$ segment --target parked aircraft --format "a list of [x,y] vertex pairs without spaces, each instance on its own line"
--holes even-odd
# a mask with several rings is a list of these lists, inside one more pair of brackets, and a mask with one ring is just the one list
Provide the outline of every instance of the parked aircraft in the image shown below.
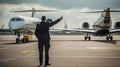
[[[34,18],[35,11],[36,12],[55,12],[58,10],[35,10],[34,8],[32,10],[28,10],[14,11],[11,12],[32,12],[32,16],[31,17],[21,16],[15,16],[10,19],[9,24],[9,29],[10,29],[15,32],[15,35],[17,35],[16,42],[16,43],[20,43],[22,41],[24,43],[30,41],[28,40],[32,40],[32,34],[34,34],[34,31],[36,27],[36,24],[39,24],[41,20],[37,18]],[[23,35],[23,38],[21,38],[21,35]]]
[[110,10],[110,8],[108,7],[103,11],[99,11],[85,12],[88,13],[95,13],[102,12],[102,13],[99,19],[97,19],[97,20],[93,25],[93,29],[89,29],[89,25],[90,26],[88,22],[84,22],[82,26],[83,28],[84,29],[79,29],[75,31],[80,32],[87,33],[87,36],[85,36],[85,40],[91,40],[91,38],[89,34],[93,34],[95,36],[106,36],[106,40],[111,40],[112,42],[113,38],[111,34],[114,33],[120,32],[120,22],[116,22],[114,25],[114,29],[111,29],[112,25],[112,21],[110,13],[113,12],[120,12],[119,10]]

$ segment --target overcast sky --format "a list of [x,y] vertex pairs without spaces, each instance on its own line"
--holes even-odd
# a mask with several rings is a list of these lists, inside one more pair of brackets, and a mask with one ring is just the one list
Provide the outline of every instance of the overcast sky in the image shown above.
[[[90,20],[87,20],[88,18],[92,17],[93,19],[96,15],[96,17],[101,14],[94,14],[91,16],[87,16],[87,19],[83,20],[83,17],[82,18],[82,19],[79,17],[84,16],[82,15],[78,15],[80,14],[75,12],[78,10],[102,10],[106,8],[106,7],[110,7],[112,9],[120,9],[120,0],[0,0],[0,18],[1,22],[0,23],[0,28],[1,26],[1,25],[6,24],[8,24],[10,17],[16,15],[23,15],[26,13],[21,13],[15,14],[17,13],[12,13],[10,12],[11,10],[32,9],[33,7],[37,9],[39,8],[42,9],[55,9],[68,10],[68,13],[61,13],[57,14],[59,13],[54,14],[54,17],[59,17],[60,15],[64,15],[66,16],[66,20],[68,23],[71,22],[75,21],[76,22],[81,21],[79,20],[88,21]],[[52,15],[53,17],[53,14],[44,14],[47,15]],[[9,25],[6,25],[6,26],[7,27]],[[118,16],[117,18],[119,18]]]
[[120,4],[120,0],[0,0],[1,5],[2,4],[7,4],[5,3],[10,4],[21,4],[26,3],[24,4],[32,3],[33,5],[33,3],[37,4],[41,4],[41,5],[53,7],[63,9],[78,8],[87,7],[95,9],[101,9],[102,7],[102,9],[108,6],[110,6],[112,8],[119,8]]

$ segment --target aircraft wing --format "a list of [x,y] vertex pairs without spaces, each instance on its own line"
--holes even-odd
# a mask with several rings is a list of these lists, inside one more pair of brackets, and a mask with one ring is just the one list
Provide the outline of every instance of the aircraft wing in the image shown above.
[[120,29],[114,29],[110,30],[110,33],[115,33],[120,32]]
[[62,29],[60,30],[59,28],[58,30],[66,32],[72,32],[70,33],[77,32],[86,33],[90,33],[93,34],[97,32],[91,29],[87,30],[79,29],[81,30],[71,29]]
[[86,30],[80,29],[81,30],[76,30],[76,32],[88,33],[93,33],[91,34],[96,33],[96,31],[91,29]]
[[76,32],[76,30],[70,29],[51,29],[50,32],[57,33],[71,33]]
[[54,29],[50,29],[50,32],[56,32],[61,31],[63,30]]

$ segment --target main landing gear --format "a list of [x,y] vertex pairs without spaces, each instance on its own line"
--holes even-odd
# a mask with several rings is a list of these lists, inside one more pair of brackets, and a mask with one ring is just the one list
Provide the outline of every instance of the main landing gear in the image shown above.
[[[107,41],[113,41],[113,37],[109,34],[106,38]],[[85,36],[85,41],[89,40],[90,42],[91,38],[87,32],[87,36]]]
[[87,33],[87,36],[85,36],[85,41],[88,40],[89,40],[90,42],[91,38]]
[[110,41],[108,40],[113,41],[113,37],[111,35],[110,37],[110,33],[106,38],[107,41]]
[[29,42],[32,38],[32,35],[23,35],[23,38],[20,38],[21,36],[20,32],[17,32],[16,35],[17,35],[16,42],[17,44],[21,43],[25,43]]

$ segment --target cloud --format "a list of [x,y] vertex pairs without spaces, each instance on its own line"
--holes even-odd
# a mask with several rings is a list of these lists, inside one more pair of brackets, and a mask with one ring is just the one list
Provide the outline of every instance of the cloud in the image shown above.
[[86,6],[93,9],[102,9],[108,6],[112,8],[116,8],[120,8],[119,6],[120,2],[120,0],[11,0],[13,1],[9,0],[0,0],[0,4],[41,4],[45,6],[48,6],[56,8],[65,9],[78,8],[82,8]]
[[0,3],[3,4],[17,4],[30,3],[38,3],[36,2],[40,0],[11,0],[13,1],[9,0],[0,0]]
[[1,22],[0,23],[0,28],[1,26],[1,25],[6,24],[5,27],[6,28],[8,28],[8,23],[11,17],[14,16],[18,15],[31,16],[31,13],[14,13],[10,11],[17,10],[25,10],[34,8],[37,9],[42,9],[40,10],[45,9],[45,10],[49,9],[54,10],[57,8],[47,7],[41,5],[33,4],[0,4],[0,18]]
[[[65,17],[64,18],[64,20],[60,23],[55,26],[56,27],[64,27],[64,23],[66,20],[66,24],[67,22],[69,28],[81,28],[82,23],[85,22],[89,22],[91,26],[97,19],[98,19],[101,14],[101,13],[98,14],[94,13],[96,14],[90,13],[92,14],[78,13],[81,11],[90,11],[91,9],[87,7],[84,7],[80,9],[78,8],[64,9],[60,9],[52,7],[45,6],[40,4],[39,5],[37,4],[33,4],[29,3],[31,4],[0,4],[0,18],[1,22],[0,23],[0,28],[1,26],[1,25],[6,24],[5,27],[6,28],[8,28],[8,23],[11,17],[13,16],[20,15],[27,16],[31,16],[31,13],[14,13],[9,11],[16,10],[25,10],[34,8],[37,9],[50,9],[55,10],[53,9],[57,10],[61,10],[60,12],[50,13],[36,13],[35,16],[36,17],[40,18],[42,15],[48,16],[47,17],[52,19],[54,20],[61,16]],[[118,18],[113,20],[115,23],[115,20],[119,20],[120,18],[119,19],[118,14],[114,15]]]

